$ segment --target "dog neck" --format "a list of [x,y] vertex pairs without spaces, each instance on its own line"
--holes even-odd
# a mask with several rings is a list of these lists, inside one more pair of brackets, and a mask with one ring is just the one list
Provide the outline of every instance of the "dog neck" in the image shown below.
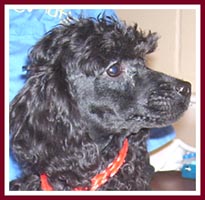
[[[125,132],[113,134],[113,133],[108,134],[106,131],[102,130],[98,130],[97,134],[96,131],[90,131],[87,133],[89,138],[93,141],[92,142],[96,144],[98,148],[99,152],[103,152],[106,148],[106,147],[111,146],[109,145],[113,143],[113,140],[117,139],[118,141],[118,148],[122,147],[124,140],[129,137],[131,133],[129,132]],[[102,134],[99,134],[100,133]]]
[[[123,145],[120,151],[119,152],[118,156],[116,156],[112,163],[109,164],[107,168],[100,173],[95,176],[91,179],[91,186],[90,188],[84,187],[78,187],[73,189],[73,191],[88,191],[86,190],[94,191],[96,190],[108,181],[108,179],[116,174],[125,161],[126,156],[128,151],[128,139],[125,139],[123,143]],[[45,191],[53,191],[53,190],[52,186],[48,183],[46,174],[42,174],[40,177],[41,181],[41,189]]]

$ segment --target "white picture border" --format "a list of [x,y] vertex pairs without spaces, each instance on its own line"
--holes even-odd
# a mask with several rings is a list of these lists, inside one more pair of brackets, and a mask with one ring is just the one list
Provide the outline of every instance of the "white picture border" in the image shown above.
[[5,167],[5,195],[13,196],[22,195],[35,195],[33,196],[40,195],[64,196],[71,195],[117,195],[124,196],[122,195],[130,196],[143,195],[147,196],[160,195],[194,195],[200,195],[200,147],[201,140],[200,136],[201,132],[200,127],[201,118],[200,120],[200,73],[200,38],[200,5],[137,5],[68,5],[44,5],[5,5],[4,10],[5,10],[5,66],[9,66],[9,37],[7,37],[9,34],[9,9],[17,9],[21,10],[27,9],[28,11],[32,9],[81,9],[132,9],[130,10],[139,9],[191,9],[196,11],[196,89],[197,87],[196,96],[196,144],[197,144],[196,148],[197,156],[196,161],[197,165],[196,176],[196,191],[125,191],[104,191],[106,192],[98,191],[91,192],[89,191],[54,191],[50,192],[44,191],[9,191],[9,67],[5,67]]

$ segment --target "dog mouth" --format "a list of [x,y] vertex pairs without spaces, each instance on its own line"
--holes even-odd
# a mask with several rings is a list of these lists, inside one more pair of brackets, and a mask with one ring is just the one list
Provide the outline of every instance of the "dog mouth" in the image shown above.
[[161,115],[165,115],[169,113],[178,113],[183,112],[188,108],[190,100],[190,98],[178,98],[178,97],[173,95],[171,98],[166,96],[161,96],[153,97],[149,98],[148,103],[146,107],[152,113],[158,113]]
[[137,110],[135,114],[131,114],[127,117],[126,121],[133,121],[138,122],[148,128],[151,127],[158,127],[166,125],[169,125],[173,123],[179,118],[181,117],[183,113],[187,110],[190,104],[191,89],[191,85],[187,82],[182,81],[178,81],[174,86],[170,84],[164,83],[160,85],[156,89],[151,91],[148,96],[147,101],[143,101],[146,102],[141,106],[140,110]]
[[160,127],[169,125],[173,123],[179,119],[182,115],[184,112],[184,110],[180,110],[180,111],[177,110],[174,112],[161,111],[155,112],[150,112],[149,110],[149,114],[134,114],[129,116],[126,120],[126,121],[130,123],[131,122],[137,124],[141,126],[141,128],[149,128]]

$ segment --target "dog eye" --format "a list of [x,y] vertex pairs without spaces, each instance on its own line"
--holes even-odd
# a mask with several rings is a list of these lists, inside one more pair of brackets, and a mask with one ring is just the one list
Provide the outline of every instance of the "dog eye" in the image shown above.
[[106,70],[108,71],[106,71],[109,76],[111,77],[115,77],[119,76],[122,72],[122,69],[120,65],[115,65],[117,64],[111,66]]

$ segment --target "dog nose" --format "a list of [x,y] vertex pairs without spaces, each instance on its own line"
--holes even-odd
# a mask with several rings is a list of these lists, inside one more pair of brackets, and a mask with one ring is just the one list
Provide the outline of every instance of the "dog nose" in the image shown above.
[[178,82],[175,87],[175,89],[179,95],[180,94],[182,96],[189,96],[191,93],[191,84],[189,82],[181,81],[182,82]]

